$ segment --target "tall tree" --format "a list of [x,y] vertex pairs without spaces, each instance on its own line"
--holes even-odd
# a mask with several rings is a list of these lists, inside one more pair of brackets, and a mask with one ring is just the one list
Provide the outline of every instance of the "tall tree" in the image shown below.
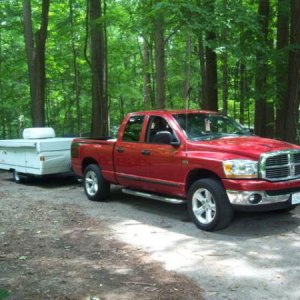
[[143,94],[145,107],[149,109],[152,105],[151,92],[151,70],[150,55],[150,51],[149,42],[144,35],[143,40],[143,49],[142,53],[143,59]]
[[[166,104],[166,99],[165,76],[165,41],[164,34],[165,30],[164,17],[161,9],[158,9],[155,14],[154,19],[154,31],[155,53],[155,77],[156,85],[155,83],[156,91],[155,95],[156,109],[164,109]],[[159,3],[160,1],[158,0],[155,2]]]
[[91,50],[91,61],[90,65],[92,73],[92,126],[91,130],[93,136],[101,136],[108,135],[108,103],[106,85],[106,65],[105,42],[104,25],[102,17],[102,11],[101,0],[87,0],[88,10],[90,21]]
[[190,96],[191,88],[191,62],[192,44],[192,40],[191,36],[188,35],[186,38],[185,45],[184,71],[183,90],[183,99],[186,101],[188,101]]
[[269,0],[260,0],[258,8],[258,19],[260,28],[259,37],[260,44],[257,50],[256,57],[257,62],[255,84],[256,93],[255,112],[255,134],[262,136],[269,136],[267,128],[271,125],[269,121],[270,114],[270,110],[269,106],[267,102],[267,95],[266,91],[267,83],[268,68],[267,59],[265,52],[268,46],[268,29],[270,10]]
[[287,109],[288,97],[288,56],[289,34],[290,7],[290,0],[278,0],[277,7],[277,43],[276,48],[277,48],[276,71],[276,96],[277,100],[276,107],[276,137],[283,139],[284,137],[284,128],[285,126],[283,121],[287,113],[286,111]]
[[80,98],[80,81],[78,63],[78,50],[76,46],[76,37],[74,25],[74,10],[73,6],[74,6],[73,0],[69,0],[69,10],[71,30],[71,45],[73,57],[74,80],[75,100],[76,112],[77,118],[77,128],[76,128],[78,133],[81,133],[81,119]]
[[244,124],[245,119],[244,119],[245,117],[244,112],[245,114],[245,110],[246,102],[245,104],[246,99],[247,89],[247,82],[246,67],[244,62],[242,60],[240,63],[240,71],[239,69],[240,75],[240,115],[240,123],[243,124]]
[[207,102],[208,102],[207,96],[206,81],[206,61],[205,52],[203,44],[203,34],[201,33],[198,37],[198,52],[200,72],[198,73],[200,74],[199,79],[199,97],[198,95],[199,106],[204,109],[208,106]]
[[299,113],[299,102],[300,66],[300,2],[298,1],[291,0],[291,15],[290,38],[289,67],[288,74],[288,104],[286,112],[287,113],[284,120],[285,124],[285,131],[284,140],[291,142],[296,142],[297,134],[297,125]]
[[[217,66],[217,57],[216,53],[213,48],[216,40],[216,34],[214,29],[210,28],[206,33],[206,41],[207,45],[205,49],[206,61],[206,68],[205,66],[206,74],[205,79],[206,81],[205,86],[207,90],[207,106],[203,108],[216,111],[218,110],[218,89]],[[215,12],[215,1],[209,1],[203,1],[212,17]]]
[[30,88],[31,104],[31,108],[32,124],[34,127],[45,126],[45,77],[46,79],[45,70],[45,47],[47,35],[48,19],[50,0],[42,0],[42,6],[41,21],[40,28],[33,34],[32,16],[31,7],[31,0],[24,0],[23,7],[24,30],[24,34],[27,58]]
[[[3,96],[3,92],[2,75],[0,78],[0,115],[4,116],[5,115],[4,102]],[[5,119],[3,116],[1,119],[1,125],[2,133],[4,140],[6,137],[6,124]],[[2,32],[0,29],[0,74],[2,74]]]

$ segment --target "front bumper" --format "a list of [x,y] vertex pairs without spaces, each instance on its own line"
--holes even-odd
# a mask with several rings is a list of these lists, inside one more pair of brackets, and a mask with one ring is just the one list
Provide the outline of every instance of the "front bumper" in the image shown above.
[[286,210],[290,210],[300,204],[300,203],[294,203],[293,197],[291,193],[286,194],[273,196],[268,194],[264,192],[256,192],[256,193],[244,191],[243,192],[237,191],[226,191],[230,202],[235,210],[242,211],[254,212],[265,211]]
[[278,195],[269,195],[264,191],[238,191],[226,190],[230,203],[234,205],[261,205],[279,203],[288,201],[291,195],[290,193]]
[[234,206],[240,208],[247,208],[255,210],[255,208],[265,208],[262,210],[287,208],[296,205],[300,204],[300,180],[275,182],[270,182],[262,180],[225,180],[223,181],[230,203]]

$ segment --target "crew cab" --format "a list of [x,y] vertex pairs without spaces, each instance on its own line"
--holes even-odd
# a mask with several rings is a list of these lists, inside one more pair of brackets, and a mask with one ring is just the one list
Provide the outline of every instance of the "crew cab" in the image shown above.
[[86,138],[74,139],[71,148],[71,157],[73,170],[77,175],[82,176],[85,192],[89,199],[101,201],[109,197],[111,184],[122,186],[125,193],[173,203],[187,203],[188,212],[196,226],[202,230],[211,231],[224,228],[230,224],[235,209],[252,211],[263,210],[290,210],[300,203],[300,147],[286,142],[254,136],[233,119],[212,111],[190,110],[178,110],[174,111],[161,110],[157,111],[136,112],[128,114],[122,123],[116,140],[107,138],[98,139]]

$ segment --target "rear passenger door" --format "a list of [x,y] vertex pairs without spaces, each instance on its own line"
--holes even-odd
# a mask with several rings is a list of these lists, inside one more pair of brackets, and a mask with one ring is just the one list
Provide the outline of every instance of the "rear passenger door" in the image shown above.
[[122,185],[133,188],[141,188],[142,183],[139,179],[141,167],[141,155],[140,142],[142,137],[142,133],[145,117],[144,115],[136,115],[129,118],[123,133],[123,137],[120,137],[115,148],[114,158],[116,174],[118,182]]

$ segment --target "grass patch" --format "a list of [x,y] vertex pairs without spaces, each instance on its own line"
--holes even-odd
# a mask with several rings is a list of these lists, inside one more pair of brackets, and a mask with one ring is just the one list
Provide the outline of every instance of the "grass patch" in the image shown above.
[[7,290],[3,289],[0,288],[0,300],[2,300],[7,299],[10,295],[10,294]]

